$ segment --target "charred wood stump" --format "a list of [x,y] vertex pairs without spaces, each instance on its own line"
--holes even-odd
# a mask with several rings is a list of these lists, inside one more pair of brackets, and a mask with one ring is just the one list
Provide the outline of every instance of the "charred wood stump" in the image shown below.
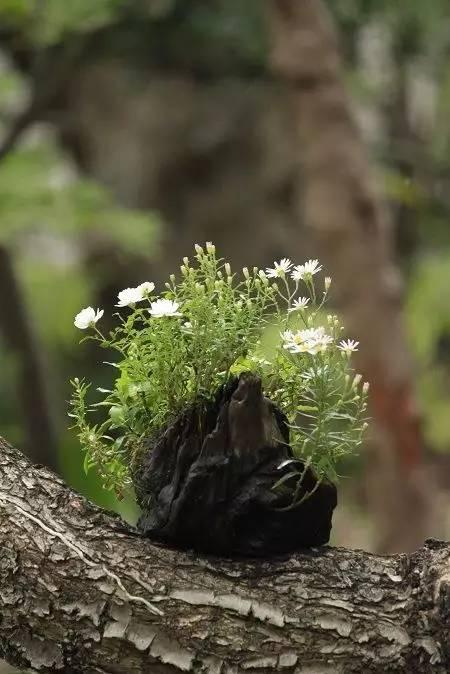
[[307,492],[314,492],[297,506],[290,508],[295,479],[291,490],[274,491],[274,484],[284,475],[292,471],[292,466],[279,466],[285,461],[293,458],[286,419],[277,407],[263,395],[260,379],[246,372],[221,391],[214,402],[194,408],[181,415],[155,442],[147,442],[134,478],[138,501],[143,511],[138,526],[148,536],[172,545],[220,555],[268,556],[324,544],[329,540],[333,510],[337,502],[336,486],[326,480],[319,485],[312,469],[300,463],[299,471],[304,473],[297,498],[301,499]]

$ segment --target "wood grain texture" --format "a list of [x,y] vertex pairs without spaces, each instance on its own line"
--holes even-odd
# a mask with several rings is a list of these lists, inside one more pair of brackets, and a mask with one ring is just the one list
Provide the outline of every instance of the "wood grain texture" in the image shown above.
[[270,560],[238,561],[200,556],[192,552],[180,552],[151,543],[110,513],[103,512],[72,491],[46,468],[32,466],[19,451],[0,441],[0,655],[18,667],[30,667],[41,672],[104,674],[174,673],[184,671],[224,674],[287,672],[298,674],[396,672],[445,674],[450,666],[450,544],[431,542],[414,554],[384,557],[353,550],[323,548]]

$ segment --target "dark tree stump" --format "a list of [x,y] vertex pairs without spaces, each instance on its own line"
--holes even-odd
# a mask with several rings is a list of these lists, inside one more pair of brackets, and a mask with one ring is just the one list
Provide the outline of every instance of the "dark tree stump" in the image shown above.
[[[322,482],[310,497],[293,509],[283,509],[290,505],[296,482],[293,477],[291,493],[280,493],[273,490],[274,484],[286,473],[292,471],[292,465],[278,468],[283,461],[293,458],[285,417],[272,402],[263,396],[260,379],[246,372],[219,393],[214,403],[193,409],[180,416],[153,445],[148,440],[140,465],[135,474],[135,484],[138,501],[143,511],[138,527],[150,537],[180,547],[223,555],[270,555],[323,544],[329,540],[333,510],[337,502],[336,486],[329,482]],[[298,497],[316,486],[317,480],[313,471],[307,467]]]

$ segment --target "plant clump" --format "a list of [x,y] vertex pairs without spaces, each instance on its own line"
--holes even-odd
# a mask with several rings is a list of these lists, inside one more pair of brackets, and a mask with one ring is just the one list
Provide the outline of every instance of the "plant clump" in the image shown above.
[[[358,350],[358,342],[343,338],[344,329],[337,316],[324,312],[332,280],[328,277],[319,285],[316,280],[323,269],[316,259],[297,266],[285,258],[265,270],[245,268],[237,275],[228,263],[217,256],[215,246],[208,242],[204,248],[196,244],[193,262],[184,257],[178,278],[173,275],[158,294],[153,282],[146,281],[137,287],[123,290],[118,295],[117,327],[105,336],[99,326],[103,311],[87,307],[75,319],[75,326],[88,332],[86,338],[96,340],[101,347],[118,354],[111,364],[116,375],[111,389],[97,389],[101,399],[88,405],[89,383],[74,378],[70,413],[85,453],[85,470],[96,467],[106,487],[121,495],[133,483],[133,473],[151,439],[156,440],[188,410],[208,410],[219,393],[245,373],[250,373],[261,382],[263,396],[273,404],[286,421],[292,451],[283,463],[281,477],[272,484],[275,491],[289,488],[290,500],[293,506],[311,494],[302,490],[302,478],[309,469],[313,470],[319,486],[323,480],[337,481],[339,460],[356,451],[366,425],[366,401],[368,386],[352,368],[351,355]],[[103,411],[102,419],[95,423],[90,420]]]

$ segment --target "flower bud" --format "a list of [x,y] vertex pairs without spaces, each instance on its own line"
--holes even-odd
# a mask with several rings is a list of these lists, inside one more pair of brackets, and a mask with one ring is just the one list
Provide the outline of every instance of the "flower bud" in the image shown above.
[[184,258],[183,256],[183,262],[186,267],[190,266],[189,265],[189,258],[185,256]]
[[229,263],[228,262],[224,264],[225,268],[225,271],[227,276],[230,277],[231,275],[231,268]]
[[206,242],[206,249],[208,253],[212,255],[214,254],[216,249],[214,244],[211,242]]
[[196,251],[198,255],[200,255],[204,253],[203,249],[200,245],[196,243],[194,246],[195,250]]
[[249,271],[247,267],[243,267],[243,274],[245,278],[246,279],[248,280],[250,278]]
[[175,283],[175,276],[174,274],[170,274],[170,278],[169,276],[171,282],[174,283]]
[[352,388],[356,388],[360,383],[362,379],[362,375],[360,374],[356,374],[353,380],[352,387]]
[[363,385],[363,386],[362,390],[365,395],[368,393],[370,386],[371,385],[367,382],[366,381]]
[[328,291],[331,285],[331,281],[332,281],[331,277],[325,277],[324,282],[325,291]]
[[183,276],[187,276],[188,274],[188,270],[186,266],[182,265],[180,266],[180,270]]

